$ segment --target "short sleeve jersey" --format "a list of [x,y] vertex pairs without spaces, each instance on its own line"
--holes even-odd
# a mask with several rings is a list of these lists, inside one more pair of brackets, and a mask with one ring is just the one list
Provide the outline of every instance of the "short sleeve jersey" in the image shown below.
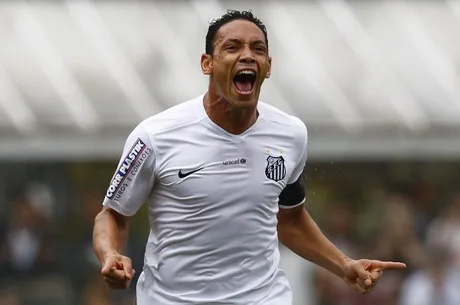
[[137,284],[137,305],[156,304],[251,304],[265,300],[267,305],[275,298],[284,303],[289,298],[290,289],[283,272],[278,268],[279,256],[277,230],[277,213],[280,208],[290,208],[303,204],[305,199],[279,204],[279,196],[286,186],[297,181],[302,173],[307,157],[307,129],[302,121],[262,102],[258,106],[259,115],[256,123],[249,129],[239,135],[230,134],[209,119],[203,105],[203,96],[175,106],[140,123],[128,137],[117,169],[111,181],[103,204],[126,216],[133,216],[144,202],[148,205],[150,232],[145,251],[145,266]]

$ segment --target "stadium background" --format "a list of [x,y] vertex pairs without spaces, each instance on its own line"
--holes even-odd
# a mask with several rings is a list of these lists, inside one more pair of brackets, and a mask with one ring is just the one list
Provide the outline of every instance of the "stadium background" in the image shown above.
[[[128,133],[142,119],[204,92],[208,81],[200,72],[199,57],[203,50],[208,21],[224,13],[227,8],[250,9],[268,25],[270,50],[274,59],[273,76],[265,85],[261,99],[300,117],[309,127],[310,155],[305,174],[308,184],[308,208],[328,236],[347,253],[355,257],[402,260],[409,265],[407,272],[387,273],[373,293],[363,297],[351,291],[335,279],[282,248],[282,264],[294,287],[295,305],[458,305],[460,254],[460,44],[460,1],[200,1],[15,1],[0,2],[0,305],[112,305],[131,304],[133,291],[109,292],[104,286],[91,247],[92,224]],[[147,220],[144,208],[132,223],[128,253],[134,260],[135,269],[141,270],[144,244],[147,234]]]

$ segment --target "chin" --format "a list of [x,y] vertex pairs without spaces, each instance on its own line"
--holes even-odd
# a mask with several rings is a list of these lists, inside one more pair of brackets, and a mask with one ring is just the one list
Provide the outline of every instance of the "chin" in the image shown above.
[[229,100],[234,106],[242,108],[250,108],[256,106],[258,102],[258,94],[256,94],[256,90],[251,91],[253,92],[247,93],[241,93],[234,89],[231,93],[231,97]]

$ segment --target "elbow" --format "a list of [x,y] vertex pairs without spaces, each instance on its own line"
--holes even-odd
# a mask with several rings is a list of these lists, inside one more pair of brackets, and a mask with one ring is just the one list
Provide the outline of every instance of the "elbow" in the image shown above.
[[288,237],[293,235],[290,232],[289,234],[289,230],[285,230],[287,229],[283,227],[278,225],[278,229],[277,231],[278,235],[278,239],[280,243],[286,246],[287,246],[287,242],[289,238]]

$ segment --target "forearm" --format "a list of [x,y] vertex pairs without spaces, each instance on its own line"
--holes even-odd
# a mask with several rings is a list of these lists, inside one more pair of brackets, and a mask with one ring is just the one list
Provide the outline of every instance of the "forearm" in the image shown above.
[[307,211],[303,209],[297,216],[286,219],[279,219],[278,232],[280,241],[287,247],[301,257],[314,263],[326,269],[340,277],[343,277],[343,265],[350,259],[332,243],[328,240],[311,217]]
[[96,255],[101,263],[104,263],[106,257],[113,254],[121,254],[127,242],[129,228],[128,225],[127,220],[122,218],[121,215],[116,216],[115,212],[108,209],[104,209],[96,216],[93,231],[93,247]]

